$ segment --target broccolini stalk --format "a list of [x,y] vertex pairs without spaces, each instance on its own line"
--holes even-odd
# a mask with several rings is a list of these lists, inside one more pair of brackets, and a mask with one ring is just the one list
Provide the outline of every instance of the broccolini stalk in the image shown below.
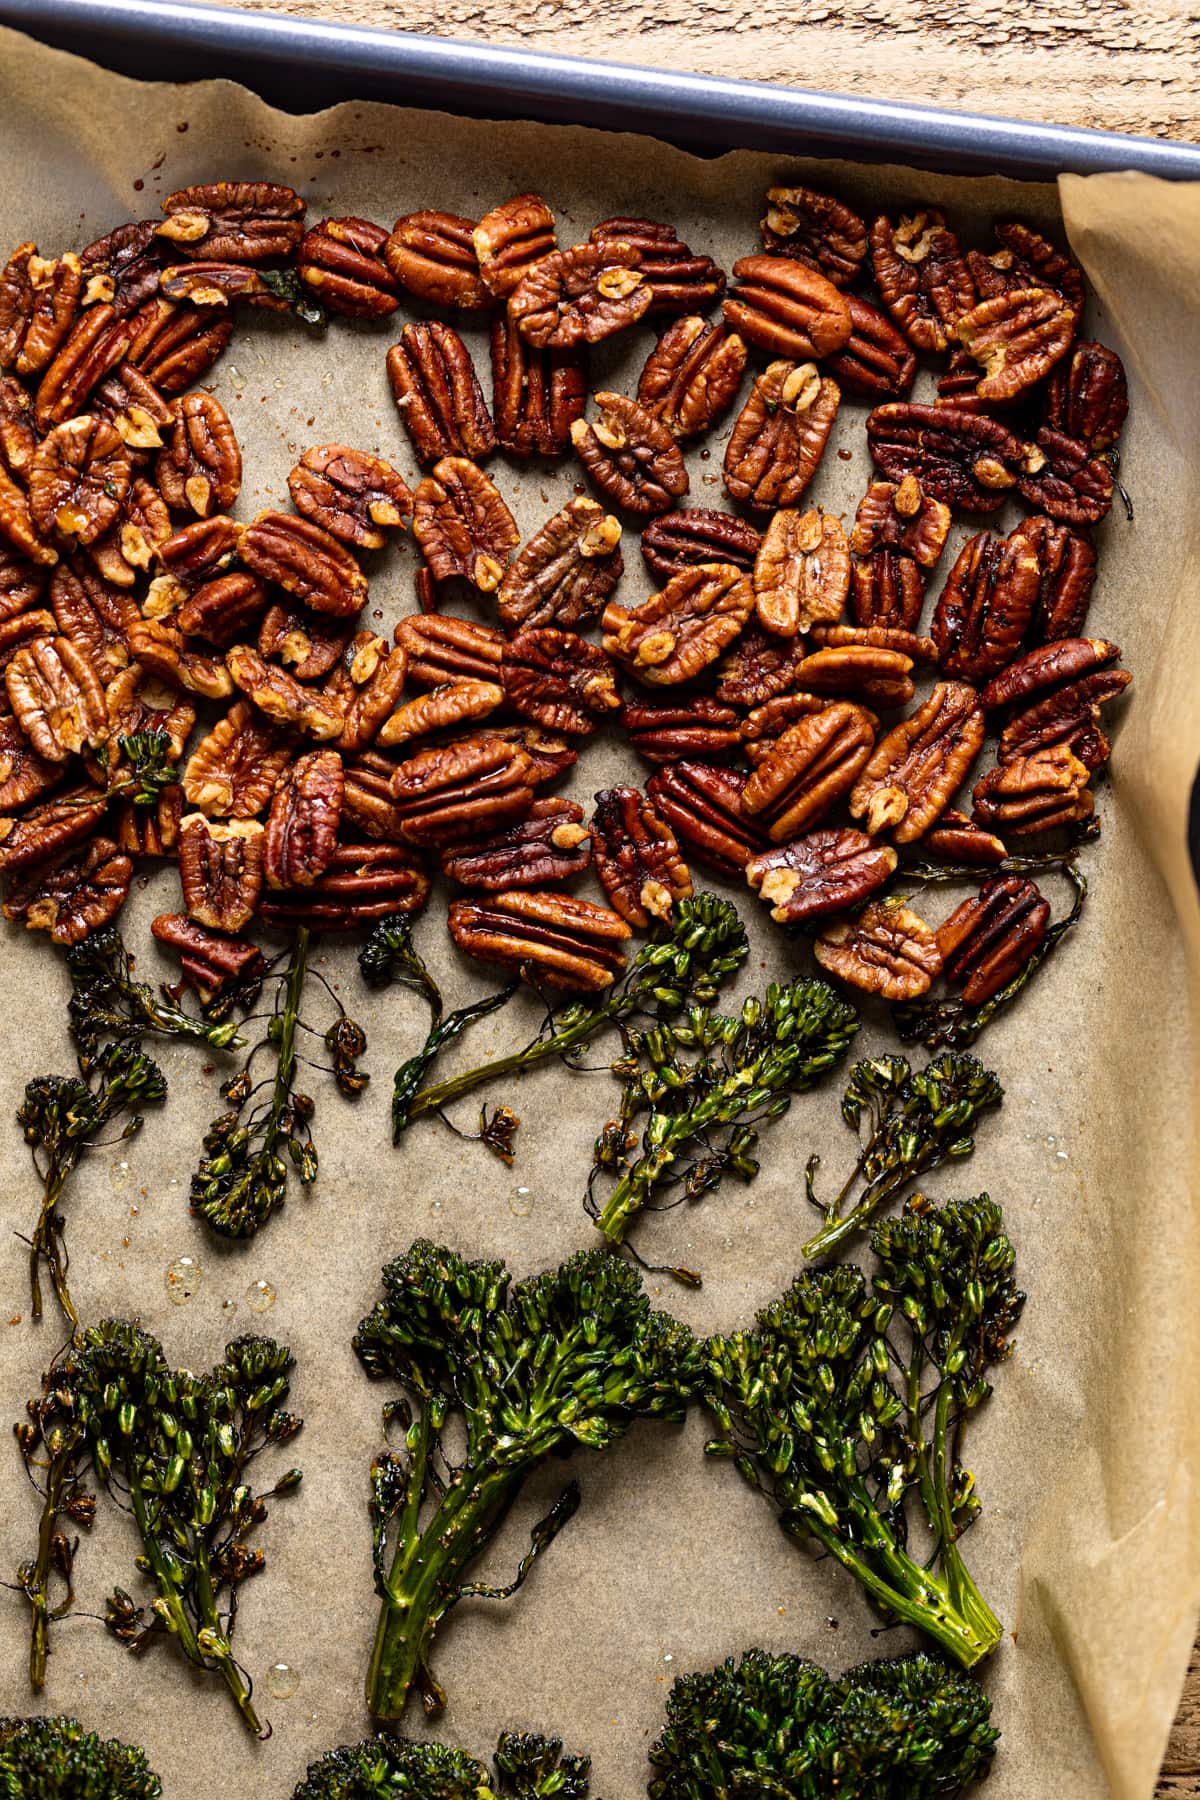
[[216,1023],[202,1015],[194,1015],[132,977],[128,954],[119,932],[113,926],[94,932],[68,951],[66,959],[72,987],[69,1009],[71,1034],[79,1048],[81,1062],[86,1072],[88,1061],[101,1041],[139,1041],[149,1033],[193,1039],[220,1050],[243,1047],[244,1041],[234,1023]]
[[802,1249],[802,1256],[812,1261],[830,1255],[849,1238],[866,1229],[875,1214],[906,1187],[946,1159],[967,1156],[974,1149],[974,1126],[983,1110],[1001,1103],[1003,1090],[996,1076],[972,1056],[947,1053],[915,1072],[903,1056],[883,1056],[863,1061],[854,1066],[842,1103],[843,1118],[857,1132],[865,1111],[871,1134],[845,1184],[828,1207],[817,1200],[812,1183],[820,1158],[809,1159],[806,1181],[809,1200],[825,1214],[826,1224]]
[[[635,1217],[681,1180],[687,1198],[714,1184],[730,1164],[746,1179],[758,1170],[748,1155],[756,1124],[786,1112],[793,1094],[806,1090],[843,1057],[858,1023],[855,1012],[822,980],[801,978],[786,986],[771,983],[764,997],[746,999],[739,1014],[729,1018],[700,1007],[632,1041],[649,1065],[628,1083],[625,1116],[640,1108],[648,1114],[637,1158],[622,1171],[604,1205],[593,1214],[596,1227],[611,1244],[622,1244]],[[699,1148],[701,1158],[680,1175],[675,1172],[682,1158]],[[700,1278],[686,1271],[672,1271],[695,1285]]]
[[591,1762],[587,1757],[563,1752],[561,1740],[534,1734],[504,1733],[494,1753],[495,1776],[490,1778],[483,1764],[464,1751],[435,1743],[416,1743],[383,1734],[356,1745],[340,1746],[309,1767],[306,1779],[296,1789],[291,1800],[367,1800],[367,1796],[412,1795],[417,1800],[553,1800],[587,1800]]
[[[900,1219],[877,1226],[870,1242],[883,1267],[872,1292],[858,1267],[844,1265],[803,1272],[782,1298],[759,1314],[754,1330],[709,1340],[706,1396],[721,1433],[707,1451],[733,1460],[742,1475],[777,1504],[783,1529],[798,1537],[812,1537],[854,1576],[887,1617],[913,1624],[964,1667],[971,1668],[995,1650],[1003,1630],[964,1566],[957,1539],[980,1511],[972,1477],[958,1461],[963,1422],[991,1392],[987,1371],[1010,1353],[1009,1335],[1025,1300],[1013,1282],[1014,1252],[1002,1229],[1001,1211],[984,1196],[936,1208],[915,1195]],[[915,1490],[935,1545],[928,1565],[909,1551],[908,1503]]]
[[738,971],[750,948],[740,919],[733,906],[712,893],[702,892],[681,901],[665,936],[640,948],[624,977],[596,1002],[575,1002],[550,1015],[538,1036],[526,1047],[419,1091],[407,1107],[405,1126],[429,1112],[436,1112],[485,1082],[522,1071],[552,1057],[570,1058],[604,1028],[640,1016],[658,1020],[688,1007],[711,1005],[720,987]]
[[158,1776],[150,1769],[143,1750],[114,1739],[105,1741],[72,1718],[61,1716],[0,1720],[0,1794],[7,1800],[161,1800],[162,1788]]
[[[681,1420],[701,1374],[699,1347],[686,1328],[650,1306],[634,1268],[600,1248],[579,1253],[555,1269],[514,1285],[500,1262],[470,1262],[447,1249],[420,1240],[383,1271],[384,1295],[356,1333],[354,1347],[369,1375],[398,1381],[407,1398],[384,1412],[405,1424],[404,1452],[383,1452],[372,1468],[373,1559],[381,1612],[367,1678],[367,1700],[372,1715],[384,1725],[400,1721],[414,1688],[431,1714],[441,1711],[446,1699],[431,1670],[431,1649],[442,1621],[464,1595],[501,1599],[513,1594],[579,1502],[574,1482],[536,1528],[512,1583],[496,1589],[466,1579],[534,1468],[576,1444],[602,1451],[622,1436],[636,1417]],[[459,1462],[452,1461],[443,1433],[456,1414],[466,1445]]]
[[[94,1522],[95,1498],[83,1489],[87,1457],[73,1392],[47,1378],[43,1393],[28,1404],[29,1421],[15,1427],[18,1444],[30,1481],[43,1500],[36,1554],[19,1569],[19,1583],[31,1606],[29,1674],[33,1690],[42,1691],[45,1680],[50,1624],[65,1616],[74,1604],[73,1567],[77,1541],[72,1542],[63,1526],[71,1522],[86,1529]],[[65,1591],[59,1603],[51,1605],[52,1588],[61,1585]]]

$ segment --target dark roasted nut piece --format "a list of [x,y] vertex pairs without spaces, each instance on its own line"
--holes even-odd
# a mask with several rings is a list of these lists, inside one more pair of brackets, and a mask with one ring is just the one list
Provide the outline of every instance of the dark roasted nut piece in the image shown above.
[[805,646],[802,638],[783,639],[764,632],[757,622],[752,622],[742,633],[720,665],[716,694],[719,700],[731,706],[746,707],[759,705],[776,696],[784,694],[796,686],[795,672],[805,657]]
[[272,797],[263,840],[263,868],[268,886],[276,890],[310,885],[328,868],[337,844],[344,790],[341,756],[333,749],[310,751],[291,764]]
[[76,855],[48,870],[37,870],[13,883],[3,907],[4,917],[32,929],[46,930],[56,944],[68,946],[82,942],[91,932],[113,920],[127,898],[134,871],[132,860],[109,838],[97,836]]
[[206,1007],[231,991],[248,998],[256,992],[267,971],[266,960],[256,946],[247,941],[232,939],[211,933],[184,914],[160,914],[151,921],[151,932],[156,939],[178,954],[182,979],[195,990]]
[[639,379],[637,401],[662,422],[679,443],[703,435],[726,412],[736,396],[746,366],[747,349],[743,340],[722,323],[711,323],[696,314],[680,318],[666,330],[647,359]]
[[494,484],[473,462],[463,458],[444,457],[417,486],[414,505],[413,531],[435,584],[461,578],[485,594],[494,592],[501,582],[509,557],[519,542],[519,529]]
[[951,525],[951,514],[948,506],[924,493],[915,475],[908,475],[898,483],[874,481],[859,504],[849,542],[855,556],[866,557],[883,547],[899,550],[926,568],[932,568],[940,558]]
[[588,623],[599,614],[624,570],[620,547],[621,525],[592,499],[579,495],[538,529],[507,569],[496,596],[500,617],[507,630],[514,631],[524,626],[558,625],[566,628]]
[[481,461],[496,448],[496,435],[470,354],[458,333],[448,325],[434,322],[406,324],[397,343],[388,352],[385,367],[400,416],[419,462],[429,467],[448,455]]
[[268,597],[265,586],[248,571],[238,570],[203,583],[180,604],[174,621],[182,635],[203,637],[218,648],[224,650],[254,634],[267,607]]
[[642,275],[640,251],[623,240],[607,239],[551,253],[535,265],[508,296],[508,316],[528,342],[540,348],[567,349],[602,341],[633,324],[649,310],[654,293]]
[[263,887],[265,827],[257,821],[239,820],[224,824],[211,822],[203,813],[195,812],[182,816],[178,834],[178,855],[184,904],[187,913],[201,924],[218,931],[235,933],[245,927],[255,913]]
[[911,678],[912,658],[907,654],[885,646],[853,642],[817,650],[795,663],[792,682],[798,689],[823,694],[853,694],[881,707],[901,706],[913,698],[914,688]]
[[201,654],[188,648],[180,633],[160,620],[135,618],[129,626],[128,640],[131,657],[166,683],[212,699],[225,699],[233,690],[229,671],[221,660]]
[[771,917],[781,924],[795,924],[848,911],[883,885],[895,869],[898,858],[894,849],[881,847],[860,831],[845,828],[816,830],[788,844],[770,848],[751,858],[744,867],[746,880],[772,908]]
[[160,292],[169,300],[188,303],[202,309],[227,308],[234,304],[244,304],[273,311],[286,311],[289,303],[254,268],[234,262],[210,260],[197,260],[163,269],[160,279]]
[[519,714],[548,730],[574,736],[593,735],[604,718],[620,708],[615,672],[606,652],[574,633],[550,627],[530,627],[519,631],[505,647],[502,669],[503,688],[507,700]]
[[598,244],[619,240],[633,245],[640,255],[640,273],[653,294],[647,316],[678,315],[708,308],[724,292],[725,274],[710,257],[694,253],[670,225],[637,217],[620,216],[601,221],[590,233],[590,241]]
[[586,351],[539,349],[528,343],[504,310],[492,317],[490,347],[493,377],[493,410],[497,440],[504,449],[517,456],[561,456],[569,450],[571,425],[585,413],[587,394]]
[[753,582],[756,615],[764,629],[785,638],[807,633],[817,622],[839,619],[845,604],[850,582],[850,555],[845,535],[838,518],[813,509],[803,514],[794,508],[777,510],[763,538],[755,564]]
[[920,917],[901,903],[870,902],[856,918],[829,924],[818,934],[813,947],[817,964],[848,984],[890,1002],[909,1001],[927,992],[934,977],[942,971],[943,959],[936,935]]
[[36,529],[46,538],[56,535],[70,545],[92,543],[117,522],[131,479],[131,465],[121,437],[112,425],[92,415],[82,415],[54,427],[44,438],[30,462],[27,473],[30,512]]
[[769,843],[762,829],[742,808],[742,796],[748,777],[745,771],[688,760],[672,763],[655,772],[647,784],[647,794],[658,811],[693,856],[721,873],[738,876],[752,856]]
[[771,187],[766,194],[767,211],[760,224],[764,249],[802,262],[841,288],[851,287],[858,277],[867,254],[868,242],[865,223],[847,206],[833,196],[805,187]]
[[196,721],[196,708],[186,696],[135,664],[119,672],[106,686],[105,695],[109,726],[108,763],[113,776],[127,771],[128,765],[122,765],[121,737],[152,731],[163,734],[167,741],[169,760],[174,762],[181,758]]
[[1067,524],[1081,526],[1096,524],[1109,512],[1112,500],[1115,479],[1107,457],[1090,455],[1087,446],[1047,427],[1038,430],[1036,444],[1028,460],[1028,471],[1018,477],[1017,490],[1030,505]]
[[37,564],[47,566],[54,564],[58,559],[58,552],[43,540],[34,526],[27,499],[23,491],[10,480],[0,466],[0,538],[4,538],[20,553]]
[[400,814],[402,836],[409,844],[439,847],[472,841],[528,814],[534,798],[528,756],[498,736],[482,732],[417,752],[397,767],[391,782],[391,797]]
[[96,386],[91,399],[91,410],[115,426],[130,451],[157,449],[162,446],[164,432],[172,424],[174,416],[171,404],[141,371],[128,362],[124,362]]
[[80,561],[63,562],[55,569],[50,583],[49,598],[58,631],[81,651],[103,681],[129,663],[128,631],[137,614],[136,604],[131,597],[114,587]]
[[[176,532],[158,548],[158,560],[168,574],[189,592],[216,576],[227,573],[233,566],[244,527],[229,517],[219,514],[189,523]],[[169,611],[171,607],[165,606],[160,610]]]
[[[791,692],[777,695],[750,710],[742,727],[741,735],[744,758],[756,769],[771,755],[777,742],[794,725],[836,704],[824,696],[801,692]],[[859,708],[875,732],[878,728],[878,718],[866,708]]]
[[41,431],[82,414],[92,390],[126,359],[132,340],[132,322],[118,318],[111,306],[99,305],[82,312],[41,379],[35,401],[35,418]]
[[1023,443],[997,420],[948,404],[930,406],[901,402],[878,406],[867,418],[868,445],[873,459],[888,480],[900,482],[911,473],[917,477],[924,492],[950,506],[981,513],[991,513],[1001,506],[1009,490],[1025,478],[1024,471],[1040,468],[1045,459],[1035,447]]
[[263,714],[277,724],[295,729],[319,741],[329,741],[340,736],[344,721],[341,705],[302,685],[285,670],[267,662],[247,645],[235,645],[226,653],[226,664],[232,680]]
[[1069,355],[1055,366],[1045,387],[1041,423],[1083,444],[1093,457],[1114,446],[1128,414],[1128,390],[1124,367],[1117,353],[1096,341],[1076,341]]
[[220,401],[202,391],[189,394],[177,403],[176,421],[170,440],[158,457],[156,471],[159,488],[168,506],[174,511],[195,513],[200,518],[227,511],[241,490],[242,460],[233,425]]
[[0,272],[0,369],[14,368],[21,376],[39,373],[52,359],[75,319],[82,283],[80,258],[70,253],[54,260],[40,258],[32,241],[19,245]]
[[350,552],[328,532],[309,519],[271,511],[260,513],[242,535],[240,550],[241,561],[264,580],[275,583],[317,613],[342,618],[354,617],[367,598],[367,579]]
[[1045,696],[1010,721],[1000,736],[997,754],[999,763],[1008,763],[1052,745],[1066,744],[1090,771],[1100,767],[1109,758],[1111,746],[1100,726],[1102,705],[1120,696],[1133,678],[1129,670],[1108,670],[1092,673]]
[[407,484],[388,461],[337,443],[308,448],[288,477],[289,494],[298,511],[344,543],[375,550],[384,547],[389,529],[401,528],[412,512],[413,498]]
[[229,343],[234,326],[231,317],[174,304],[159,295],[145,303],[130,319],[133,332],[126,359],[143,373],[163,395],[174,395],[203,377]]
[[931,630],[943,672],[955,677],[982,682],[1012,662],[1027,632],[1039,591],[1039,561],[1028,538],[1016,531],[1003,540],[983,531],[966,542],[951,569],[933,615]]
[[22,384],[11,376],[0,376],[0,468],[6,468],[11,475],[22,479],[37,448],[39,439],[33,423],[32,399]]
[[815,365],[777,361],[757,378],[732,430],[723,462],[725,488],[736,501],[760,512],[796,504],[818,469],[838,409],[841,394],[835,381],[821,376]]
[[564,737],[531,723],[484,727],[485,735],[499,738],[528,757],[530,766],[526,779],[535,788],[558,782],[578,760],[578,750]]
[[12,715],[0,716],[0,815],[16,811],[49,792],[62,780],[64,772],[61,764],[43,758],[36,752],[18,721]]
[[836,703],[787,727],[748,779],[742,797],[742,807],[765,827],[772,842],[786,842],[822,819],[839,799],[850,790],[871,753],[874,740],[873,716],[851,703]]
[[918,635],[908,629],[884,625],[863,626],[837,623],[817,623],[810,629],[809,642],[810,650],[852,647],[864,647],[896,651],[916,663],[934,664],[937,660],[936,647],[931,638]]
[[491,296],[483,281],[473,243],[474,222],[459,216],[437,211],[421,211],[399,218],[382,249],[387,266],[401,287],[425,301],[442,306],[476,311],[491,305]]
[[762,536],[753,526],[735,515],[708,508],[692,508],[669,513],[651,520],[641,534],[642,553],[647,565],[658,575],[666,579],[689,567],[704,563],[721,562],[732,564],[745,571],[752,571]]
[[969,252],[967,259],[981,297],[987,300],[1017,290],[1035,288],[1050,289],[1062,298],[1077,317],[1082,313],[1085,300],[1085,283],[1080,269],[1051,243],[1031,228],[1017,221],[999,222],[993,229],[1002,249],[990,255],[976,251]]
[[342,666],[335,679],[336,693],[344,702],[344,724],[337,741],[338,750],[344,757],[365,750],[399,702],[407,671],[407,653],[401,645],[390,649],[386,640],[368,631],[360,631],[354,635],[347,647]]
[[504,634],[492,626],[436,613],[409,615],[398,622],[394,633],[396,644],[405,649],[408,657],[407,678],[412,685],[423,688],[437,687],[451,680],[465,678],[498,681],[505,645]]
[[916,376],[917,358],[907,341],[878,307],[856,295],[849,293],[846,297],[852,321],[851,335],[843,349],[824,359],[828,371],[847,392],[873,400],[903,398],[911,389]]
[[944,959],[946,979],[962,987],[964,1000],[971,1006],[983,1004],[1014,978],[1044,943],[1052,909],[1031,880],[1015,876],[988,879],[976,894],[962,903],[938,929],[937,943]]
[[97,828],[108,804],[108,794],[91,786],[81,786],[31,808],[20,817],[0,816],[0,871],[5,873],[42,866],[90,836]]
[[736,710],[706,694],[677,698],[650,696],[624,705],[620,722],[633,748],[650,761],[660,763],[720,755],[735,750],[741,742],[740,717]]
[[468,678],[435,687],[402,703],[387,717],[376,735],[378,744],[386,748],[461,726],[476,724],[487,718],[504,702],[504,688],[496,683]]
[[263,658],[277,658],[302,682],[314,681],[330,673],[341,659],[353,635],[352,621],[337,619],[325,620],[301,610],[291,611],[279,603],[270,607],[260,619],[256,647]]
[[339,844],[328,870],[309,887],[286,893],[265,892],[259,913],[264,923],[274,928],[292,930],[301,925],[320,931],[351,931],[395,912],[410,913],[422,909],[429,895],[430,880],[422,862],[409,847],[392,843]]
[[523,193],[508,200],[485,214],[472,234],[472,241],[484,284],[495,299],[504,300],[533,267],[547,255],[557,250],[554,215],[545,200],[537,193]]
[[693,893],[691,876],[670,826],[661,818],[650,801],[637,788],[619,787],[597,793],[591,826],[597,875],[614,909],[636,929],[646,929],[651,920],[670,921],[675,903]]
[[1060,295],[1045,287],[1017,288],[985,300],[960,317],[957,326],[958,339],[984,372],[975,390],[981,399],[998,403],[1009,402],[1042,379],[1066,353],[1074,336],[1077,313]]
[[885,214],[879,217],[870,231],[875,278],[887,310],[917,352],[939,354],[949,347],[959,318],[977,303],[974,281],[955,234],[946,227],[942,213],[931,209],[902,217],[895,226]]
[[995,826],[1014,836],[1049,830],[1088,818],[1093,810],[1094,798],[1088,787],[1089,769],[1064,743],[1034,752],[988,771],[973,789],[974,821],[988,828]]
[[922,849],[949,861],[984,866],[1000,864],[1007,858],[1007,848],[1000,838],[976,825],[969,816],[955,809],[946,808],[936,825],[924,834]]
[[354,318],[382,318],[394,311],[398,303],[398,286],[381,255],[389,233],[374,223],[352,216],[325,219],[306,233],[296,251],[296,273],[331,312]]
[[171,522],[167,509],[155,487],[145,477],[135,476],[123,503],[117,523],[105,534],[87,547],[89,557],[100,575],[117,586],[128,588],[134,585],[138,571],[148,570],[152,565],[159,546],[171,537]]
[[0,677],[5,672],[18,653],[27,646],[49,641],[54,632],[55,622],[53,615],[41,607],[15,616],[0,625]]
[[1079,636],[1085,622],[1097,568],[1097,553],[1090,541],[1043,515],[1036,515],[1023,521],[1015,532],[1028,542],[1038,562],[1039,574],[1038,594],[1031,622],[1034,636],[1046,642]]
[[553,797],[534,802],[526,819],[492,835],[444,852],[440,861],[444,875],[466,886],[493,892],[564,882],[585,871],[592,858],[592,837],[582,823],[583,809],[565,798]]
[[176,855],[179,824],[182,816],[183,798],[180,786],[173,784],[161,790],[152,806],[140,806],[131,801],[121,801],[115,812],[115,829],[118,846],[125,854],[136,857],[172,858]]
[[739,633],[754,609],[754,589],[749,579],[732,564],[712,563],[689,567],[671,578],[661,592],[630,609],[611,601],[603,614],[603,647],[639,679],[651,685],[672,685],[693,679],[716,660]]
[[942,814],[958,790],[982,744],[986,723],[974,689],[963,683],[939,683],[915,713],[892,728],[877,744],[851,794],[849,808],[852,817],[863,820],[866,830],[873,835],[889,829],[897,843],[910,843],[921,837]]
[[571,427],[571,441],[590,478],[606,496],[629,511],[645,516],[670,510],[673,501],[688,490],[688,477],[682,456],[668,428],[636,401],[603,389],[594,396],[601,415],[593,424],[579,418]]
[[166,217],[156,231],[186,255],[245,264],[271,261],[289,256],[303,238],[305,203],[290,187],[263,181],[222,182],[188,187],[171,194],[161,203]]
[[17,649],[3,674],[10,705],[35,752],[49,762],[62,763],[86,747],[96,748],[108,734],[108,715],[101,680],[85,653],[66,637],[39,637]]
[[0,624],[37,607],[45,586],[46,571],[11,549],[0,538]]
[[213,817],[250,818],[263,810],[268,804],[292,757],[292,746],[255,716],[248,702],[239,699],[194,748],[182,775],[183,792],[191,806]]
[[770,255],[752,255],[735,262],[733,273],[739,284],[723,303],[724,318],[747,342],[771,354],[800,361],[832,355],[846,347],[852,332],[851,312],[845,295],[819,272],[797,261]]
[[869,557],[853,559],[851,609],[856,623],[863,628],[894,627],[909,631],[917,625],[924,603],[924,578],[917,562],[896,549],[885,547],[875,550]]
[[533,986],[547,985],[570,991],[601,991],[611,985],[626,964],[620,945],[631,936],[629,925],[615,911],[567,895],[520,890],[496,895],[485,902],[458,900],[450,904],[448,920],[450,933],[458,947],[473,958],[517,970]]
[[391,783],[398,765],[394,760],[374,750],[368,750],[344,765],[343,815],[346,822],[370,838],[399,842],[401,837],[402,814],[391,798]]
[[1069,637],[1028,651],[990,681],[980,695],[981,704],[988,710],[1019,703],[1033,694],[1089,673],[1119,659],[1121,652],[1118,646],[1106,640]]

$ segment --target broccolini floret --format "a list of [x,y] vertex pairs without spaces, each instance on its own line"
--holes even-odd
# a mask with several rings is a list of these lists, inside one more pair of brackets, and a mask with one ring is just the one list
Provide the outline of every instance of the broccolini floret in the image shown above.
[[457,1800],[587,1800],[590,1760],[586,1757],[563,1752],[561,1741],[538,1734],[504,1733],[494,1753],[495,1776],[490,1778],[484,1765],[468,1753],[436,1743],[418,1743],[382,1734],[357,1745],[338,1747],[309,1767],[306,1780],[297,1787],[292,1800]]
[[45,1717],[0,1720],[0,1800],[160,1800],[163,1791],[158,1776],[150,1769],[143,1751],[114,1739],[104,1740],[71,1717]]

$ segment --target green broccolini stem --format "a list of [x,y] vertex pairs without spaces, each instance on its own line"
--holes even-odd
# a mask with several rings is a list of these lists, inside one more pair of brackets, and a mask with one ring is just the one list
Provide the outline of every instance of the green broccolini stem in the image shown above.
[[40,1321],[43,1315],[43,1304],[40,1271],[44,1262],[63,1314],[74,1331],[78,1328],[79,1318],[67,1285],[67,1258],[58,1219],[58,1206],[68,1178],[84,1145],[80,1142],[69,1157],[57,1166],[46,1181],[39,1216],[30,1240],[29,1262],[30,1266],[31,1312],[34,1321]]
[[22,1572],[22,1586],[31,1607],[31,1626],[29,1672],[31,1685],[35,1692],[41,1692],[45,1685],[50,1617],[49,1587],[59,1520],[65,1508],[65,1500],[76,1478],[76,1459],[81,1437],[80,1429],[74,1426],[50,1456],[35,1558]]
[[588,1042],[603,1026],[625,1015],[633,1003],[626,994],[621,994],[590,1011],[584,1012],[569,1024],[513,1053],[500,1057],[419,1092],[408,1108],[406,1125],[428,1113],[439,1111],[475,1088],[504,1075],[516,1073],[549,1059],[568,1055]]

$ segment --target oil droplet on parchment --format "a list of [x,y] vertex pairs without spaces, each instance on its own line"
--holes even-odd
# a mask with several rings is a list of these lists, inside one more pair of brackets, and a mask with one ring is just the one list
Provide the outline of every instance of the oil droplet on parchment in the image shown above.
[[295,1693],[299,1683],[299,1677],[295,1669],[285,1661],[277,1661],[270,1669],[267,1676],[267,1687],[272,1696],[279,1699],[287,1699]]
[[203,1282],[203,1270],[198,1260],[188,1255],[182,1255],[174,1260],[167,1268],[164,1274],[164,1282],[169,1299],[176,1305],[185,1305],[193,1299]]
[[248,1308],[255,1313],[264,1313],[274,1305],[277,1295],[273,1286],[263,1278],[250,1284],[246,1291],[245,1297]]
[[518,1185],[510,1191],[508,1204],[511,1212],[514,1216],[522,1218],[530,1216],[533,1210],[533,1192],[528,1186]]

